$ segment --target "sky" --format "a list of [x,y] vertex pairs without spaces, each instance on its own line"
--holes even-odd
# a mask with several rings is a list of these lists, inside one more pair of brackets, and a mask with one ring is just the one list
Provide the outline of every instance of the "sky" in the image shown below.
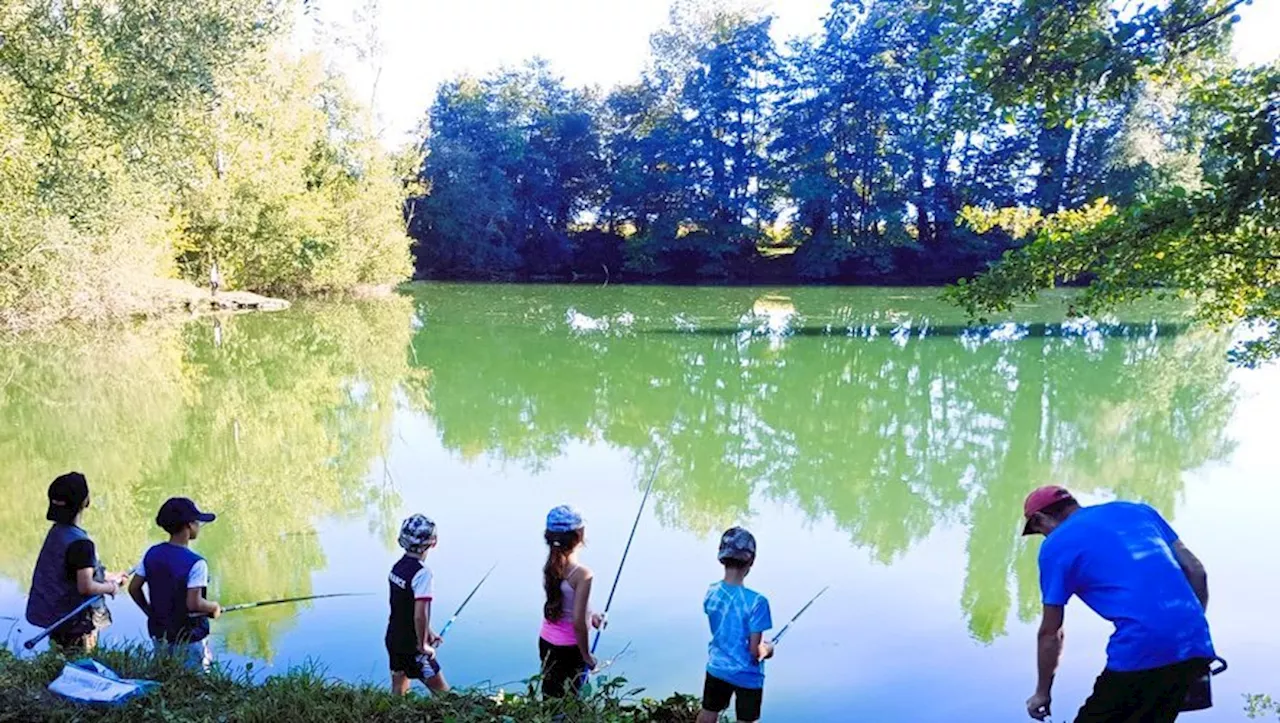
[[[383,140],[393,144],[405,140],[421,120],[441,82],[462,74],[481,75],[504,66],[515,66],[534,56],[544,57],[571,86],[598,85],[605,88],[637,78],[649,55],[648,37],[665,24],[671,0],[323,0],[319,12],[298,32],[301,45],[320,46],[341,67],[361,98],[373,99]],[[1234,44],[1235,57],[1242,63],[1270,62],[1280,56],[1280,44],[1274,37],[1280,25],[1280,0],[1255,0],[1241,11]],[[352,53],[335,51],[316,27],[354,26],[353,18],[372,2],[378,6],[377,37],[382,46],[382,69],[374,94],[374,66],[357,60]],[[778,42],[817,31],[831,0],[760,0],[757,4],[774,16],[773,35]]]

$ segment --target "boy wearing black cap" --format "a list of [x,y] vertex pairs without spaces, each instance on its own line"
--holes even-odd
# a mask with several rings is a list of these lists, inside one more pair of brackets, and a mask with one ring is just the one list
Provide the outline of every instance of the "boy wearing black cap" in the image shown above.
[[[26,619],[34,625],[48,628],[91,597],[98,595],[114,596],[128,576],[121,573],[107,575],[97,559],[94,543],[79,525],[83,511],[89,507],[90,496],[86,478],[78,472],[70,472],[55,479],[48,488],[49,506],[45,518],[54,523],[47,534],[35,566],[26,611]],[[109,612],[102,601],[83,610],[82,614],[58,626],[49,636],[54,644],[69,651],[88,652],[95,648],[99,631],[112,623]]]
[[760,719],[764,679],[763,660],[773,656],[773,644],[763,640],[763,634],[772,627],[769,603],[764,596],[743,586],[756,557],[756,542],[751,532],[735,526],[722,534],[718,557],[725,570],[724,579],[709,588],[704,601],[704,610],[708,617],[712,634],[701,710],[697,723],[715,723],[733,698],[738,723],[750,723]]
[[[157,651],[175,655],[189,667],[202,670],[209,666],[211,658],[206,639],[209,634],[209,618],[217,618],[221,613],[221,605],[206,599],[209,574],[206,560],[190,549],[189,543],[197,538],[202,525],[214,521],[217,516],[199,510],[193,501],[186,498],[170,498],[160,508],[155,522],[170,535],[169,541],[152,546],[143,557],[129,586],[129,594],[148,619],[148,631],[155,643]],[[147,594],[142,593],[145,583]]]

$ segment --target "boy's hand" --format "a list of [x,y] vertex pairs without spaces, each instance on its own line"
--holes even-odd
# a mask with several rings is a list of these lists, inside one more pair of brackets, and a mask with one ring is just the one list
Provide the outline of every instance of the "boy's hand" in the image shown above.
[[419,653],[428,657],[429,658],[434,660],[436,656],[436,650],[431,644],[423,644],[419,646]]
[[427,636],[427,645],[433,647],[439,647],[443,642],[443,638],[432,631],[428,631]]
[[773,657],[775,650],[774,645],[767,641],[762,641],[758,651],[758,659],[762,661]]
[[222,613],[222,609],[219,603],[213,602],[209,604],[212,605],[212,610],[208,613],[208,617],[212,619],[216,619],[220,617]]

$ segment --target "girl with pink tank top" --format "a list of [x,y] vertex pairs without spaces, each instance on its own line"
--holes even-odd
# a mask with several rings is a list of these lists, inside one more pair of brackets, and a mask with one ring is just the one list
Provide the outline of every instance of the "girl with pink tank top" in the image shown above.
[[542,663],[542,692],[544,697],[551,698],[577,693],[585,673],[597,665],[589,650],[588,624],[598,628],[603,618],[590,612],[589,600],[592,580],[592,571],[578,562],[577,555],[584,542],[585,528],[581,515],[568,505],[554,508],[548,515],[545,538],[548,548],[548,557],[544,569],[544,590],[546,594],[538,649]]

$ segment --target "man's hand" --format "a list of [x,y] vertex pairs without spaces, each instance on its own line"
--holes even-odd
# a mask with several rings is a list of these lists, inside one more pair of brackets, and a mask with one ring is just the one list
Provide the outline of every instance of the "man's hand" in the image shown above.
[[432,631],[428,631],[427,636],[427,645],[434,648],[441,646],[443,642],[443,638],[434,632]]
[[209,611],[208,616],[212,619],[216,619],[220,617],[222,613],[222,608],[220,604],[215,602],[211,602],[212,609]]
[[1028,715],[1037,721],[1042,721],[1051,715],[1051,698],[1049,694],[1037,692],[1030,697],[1026,703]]

